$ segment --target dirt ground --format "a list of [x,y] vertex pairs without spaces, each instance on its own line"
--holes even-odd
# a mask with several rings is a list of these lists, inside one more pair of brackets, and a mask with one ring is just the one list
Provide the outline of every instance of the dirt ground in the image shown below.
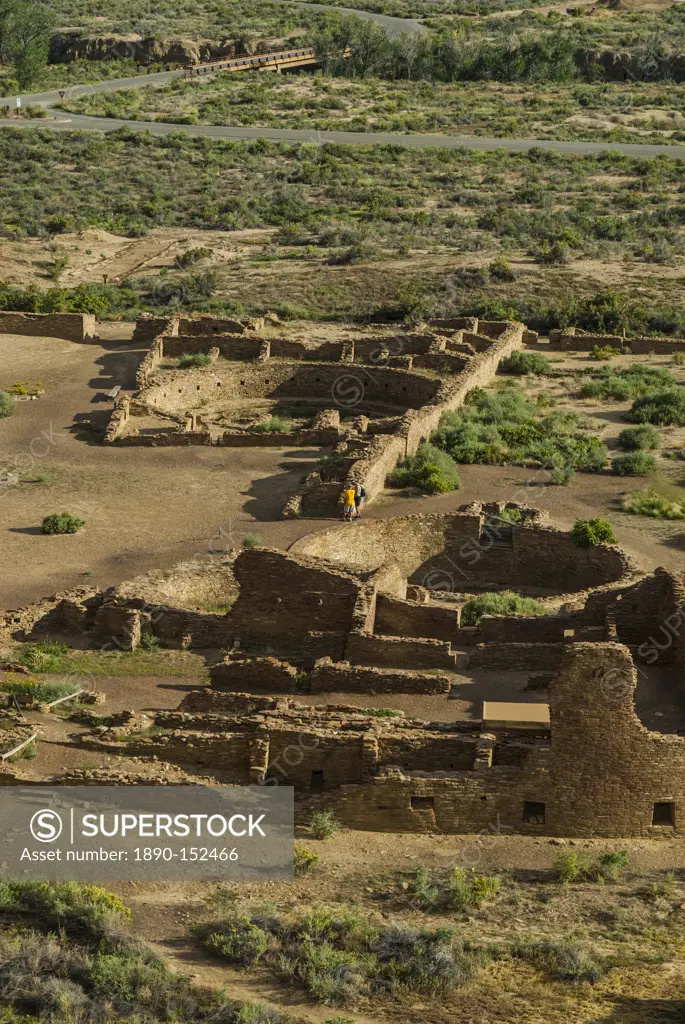
[[[1,385],[41,380],[46,393],[36,401],[19,403],[13,416],[0,422],[0,468],[21,475],[18,486],[0,485],[0,531],[3,537],[3,570],[0,579],[0,607],[16,607],[86,582],[107,587],[152,568],[164,567],[197,554],[210,557],[240,544],[246,532],[256,532],[264,544],[285,548],[302,536],[331,524],[331,519],[279,521],[281,507],[322,453],[319,449],[103,448],[80,423],[87,419],[102,427],[112,408],[105,394],[117,383],[132,391],[135,371],[143,350],[125,341],[131,332],[131,324],[101,325],[102,342],[85,345],[51,339],[0,336]],[[370,517],[446,511],[473,500],[516,500],[549,510],[553,523],[565,529],[576,519],[605,513],[615,526],[618,540],[646,571],[659,564],[685,568],[685,538],[682,525],[626,515],[617,510],[620,494],[644,485],[644,481],[602,474],[578,474],[570,487],[550,487],[543,472],[507,467],[461,466],[462,489],[445,496],[413,497],[386,490],[364,513]],[[86,526],[75,536],[47,537],[40,533],[43,516],[65,509],[85,519]]]

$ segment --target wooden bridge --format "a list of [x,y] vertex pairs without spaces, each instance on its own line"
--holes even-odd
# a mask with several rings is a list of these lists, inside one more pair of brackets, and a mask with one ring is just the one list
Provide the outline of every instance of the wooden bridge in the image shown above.
[[[185,65],[184,70],[187,76],[192,77],[222,71],[270,70],[280,71],[286,69],[317,65],[318,61],[314,48],[306,47],[295,50],[280,51],[222,59],[215,61]],[[349,49],[345,55],[349,55]]]

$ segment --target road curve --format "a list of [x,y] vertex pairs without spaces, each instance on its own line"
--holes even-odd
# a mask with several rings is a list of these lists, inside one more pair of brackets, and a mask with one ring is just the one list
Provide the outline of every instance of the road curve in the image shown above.
[[[392,145],[410,148],[429,148],[487,150],[501,149],[510,152],[525,152],[534,148],[576,155],[593,155],[608,151],[632,157],[655,157],[663,155],[685,161],[685,147],[653,144],[628,144],[593,142],[565,142],[549,140],[371,132],[357,132],[237,127],[208,125],[194,125],[160,122],[133,121],[82,115],[54,110],[51,106],[60,101],[60,91],[51,91],[21,96],[22,105],[42,105],[51,120],[0,119],[0,127],[40,127],[58,131],[111,131],[123,128],[139,131],[148,131],[157,137],[179,132],[195,137],[237,140],[267,139],[277,141],[363,145]],[[354,15],[380,25],[394,36],[402,32],[413,34],[424,30],[420,22],[360,10],[298,0],[269,0],[269,2],[290,4],[323,11]],[[181,69],[68,87],[65,92],[70,99],[79,96],[166,83],[184,73]],[[0,98],[0,105],[15,106],[16,96]]]
[[57,131],[111,131],[123,128],[139,131],[149,131],[152,135],[161,136],[181,132],[192,137],[206,137],[218,139],[243,140],[267,139],[275,141],[303,142],[316,144],[333,143],[359,145],[391,145],[409,148],[432,148],[482,150],[502,150],[510,152],[526,152],[533,148],[575,155],[594,155],[609,151],[627,156],[647,158],[665,155],[674,159],[685,160],[685,147],[664,145],[636,144],[615,144],[588,142],[566,142],[547,140],[393,133],[328,131],[195,125],[124,120],[71,114],[46,108],[53,120],[0,120],[0,127],[29,128],[47,128]]

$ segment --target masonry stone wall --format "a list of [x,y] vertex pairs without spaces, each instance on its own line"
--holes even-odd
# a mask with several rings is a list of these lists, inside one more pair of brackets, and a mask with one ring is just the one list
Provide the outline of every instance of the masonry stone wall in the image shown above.
[[40,337],[53,337],[76,342],[85,342],[96,336],[96,320],[93,314],[62,313],[40,314],[2,311],[0,315],[0,334],[7,334]]
[[402,693],[425,694],[448,693],[451,687],[451,681],[447,676],[429,675],[396,668],[388,669],[353,665],[349,662],[333,663],[329,657],[317,661],[309,677],[309,691],[313,693],[319,692],[380,694],[381,693]]
[[248,659],[227,657],[222,663],[213,665],[210,669],[211,684],[214,689],[239,692],[248,691],[259,691],[291,693],[297,691],[298,671],[291,664],[269,657],[260,657]]
[[564,643],[522,643],[495,643],[479,644],[469,652],[469,669],[473,671],[541,671],[558,669],[562,661],[565,648]]
[[345,658],[353,663],[400,668],[437,668],[455,671],[456,658],[448,642],[430,639],[414,639],[375,635],[358,632],[351,632],[345,646]]
[[[241,591],[231,611],[232,626],[244,649],[249,650],[251,645],[269,649],[266,653],[298,653],[311,630],[327,634],[338,634],[338,661],[341,655],[345,637],[352,627],[355,604],[362,585],[359,580],[335,567],[328,567],[308,558],[292,557],[278,551],[260,548],[242,552],[236,560],[234,570]],[[333,655],[335,650],[320,652]],[[331,637],[334,648],[337,642]]]
[[160,335],[171,336],[178,334],[179,322],[177,317],[166,317],[143,313],[138,316],[136,322],[132,338],[133,342],[150,343]]

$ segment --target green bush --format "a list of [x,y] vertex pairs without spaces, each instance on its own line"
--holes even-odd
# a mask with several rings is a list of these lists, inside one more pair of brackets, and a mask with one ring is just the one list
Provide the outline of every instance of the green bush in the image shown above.
[[612,527],[607,521],[600,517],[596,517],[591,519],[575,521],[571,534],[572,541],[575,545],[586,548],[603,544],[616,544],[616,539]]
[[656,460],[644,450],[637,450],[616,457],[612,459],[611,464],[612,472],[618,475],[625,476],[646,476],[655,471],[656,467]]
[[545,606],[540,602],[532,598],[523,597],[512,591],[503,591],[499,592],[491,592],[469,599],[462,607],[460,623],[465,626],[476,626],[484,615],[493,615],[508,616],[517,615],[538,616],[546,614]]
[[552,867],[552,869],[560,881],[567,884],[586,878],[589,868],[589,862],[587,856],[572,850],[560,852],[555,858]]
[[261,545],[261,538],[256,534],[251,532],[246,534],[243,540],[243,548],[246,550],[250,550],[255,547]]
[[7,417],[11,415],[16,410],[16,400],[12,395],[4,391],[0,391],[0,418]]
[[501,372],[518,375],[533,374],[544,374],[548,370],[550,365],[548,359],[542,354],[534,352],[517,351],[501,360],[498,368]]
[[494,897],[499,889],[499,879],[492,876],[478,875],[474,872],[455,868],[452,875],[450,886],[450,903],[457,909],[462,910],[479,909]]
[[621,349],[609,345],[601,346],[595,345],[590,354],[590,358],[599,361],[607,361],[616,356],[621,355]]
[[328,809],[324,809],[313,813],[310,819],[309,826],[311,832],[315,839],[326,840],[332,837],[341,827],[332,810]]
[[252,922],[246,915],[237,914],[223,921],[196,927],[195,932],[203,947],[220,958],[242,966],[252,966],[257,963],[268,949],[268,938],[266,932]]
[[652,450],[658,448],[661,441],[661,436],[658,430],[650,424],[643,424],[626,428],[619,433],[618,440],[619,446],[625,450],[631,451],[636,450]]
[[318,864],[320,860],[319,856],[308,850],[300,844],[296,842],[294,845],[294,868],[295,874],[305,874]]
[[266,433],[270,432],[285,433],[292,431],[293,427],[292,422],[290,419],[278,415],[274,415],[265,421],[249,426],[248,431],[254,433]]
[[179,358],[179,369],[185,369],[201,367],[207,367],[212,365],[212,359],[210,355],[206,353],[186,353]]
[[159,638],[152,632],[147,631],[142,633],[140,642],[140,646],[144,651],[155,652],[162,650],[162,644]]
[[397,468],[388,475],[388,484],[393,487],[415,487],[426,493],[447,493],[460,487],[460,480],[455,462],[451,457],[431,444],[423,442],[417,450],[416,454],[401,461]]
[[685,389],[680,390],[664,390],[642,396],[634,402],[629,413],[629,420],[638,423],[651,423],[657,425],[685,425]]
[[186,269],[190,266],[206,258],[212,257],[212,249],[205,247],[196,247],[184,251],[176,256],[174,260],[175,265],[182,269]]
[[55,535],[62,534],[74,534],[83,526],[85,521],[67,512],[59,514],[52,514],[45,517],[42,522],[42,532],[45,534]]
[[622,504],[622,510],[627,513],[661,519],[672,520],[685,520],[685,504],[670,500],[660,495],[650,487],[641,491],[635,492],[624,500]]

